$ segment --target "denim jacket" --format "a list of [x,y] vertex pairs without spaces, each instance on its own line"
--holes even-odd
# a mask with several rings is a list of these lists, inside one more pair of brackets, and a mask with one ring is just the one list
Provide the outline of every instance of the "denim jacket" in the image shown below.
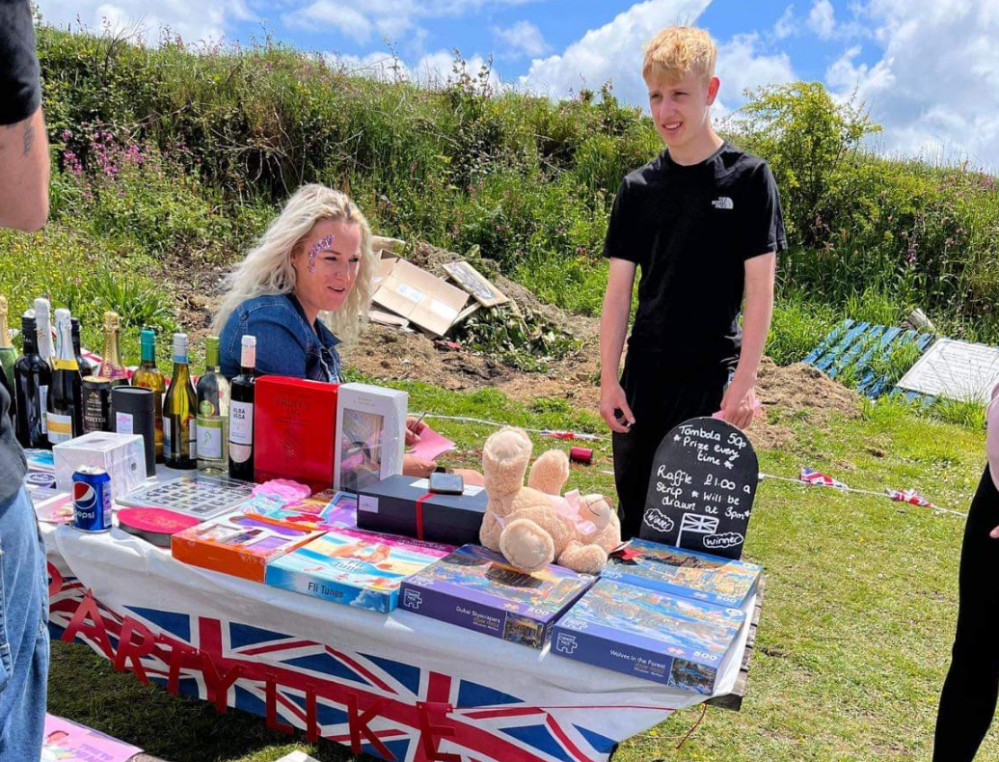
[[258,373],[288,376],[328,382],[342,382],[340,358],[335,346],[341,342],[319,319],[310,327],[303,309],[293,293],[253,297],[243,302],[230,315],[220,335],[220,361],[222,374],[229,379],[239,374],[242,336],[250,335],[256,336],[256,368]]

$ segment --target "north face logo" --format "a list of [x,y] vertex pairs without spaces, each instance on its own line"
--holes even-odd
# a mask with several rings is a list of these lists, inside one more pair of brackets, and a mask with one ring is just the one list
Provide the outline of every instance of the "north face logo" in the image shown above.
[[716,199],[711,202],[713,207],[717,209],[730,210],[734,209],[734,205],[731,198],[722,196]]

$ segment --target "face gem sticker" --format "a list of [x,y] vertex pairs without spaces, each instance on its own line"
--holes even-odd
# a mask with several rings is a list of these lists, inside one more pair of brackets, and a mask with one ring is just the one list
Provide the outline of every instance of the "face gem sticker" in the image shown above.
[[335,238],[334,234],[330,234],[320,239],[314,244],[309,253],[308,262],[308,269],[310,273],[315,274],[315,261],[316,257],[320,252],[331,248]]

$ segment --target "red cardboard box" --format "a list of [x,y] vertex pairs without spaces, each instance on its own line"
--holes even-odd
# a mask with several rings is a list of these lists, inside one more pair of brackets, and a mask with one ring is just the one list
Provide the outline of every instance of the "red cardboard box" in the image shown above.
[[336,420],[338,385],[316,381],[278,376],[264,376],[257,379],[255,386],[254,435],[254,478],[258,483],[277,478],[290,479],[307,484],[314,492],[330,488],[333,483],[336,436]]

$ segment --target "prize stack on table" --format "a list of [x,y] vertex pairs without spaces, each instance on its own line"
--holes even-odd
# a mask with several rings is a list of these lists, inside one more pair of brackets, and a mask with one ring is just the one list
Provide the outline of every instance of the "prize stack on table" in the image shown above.
[[[97,405],[89,419],[97,431],[75,433],[44,450],[38,437],[30,440],[28,484],[41,522],[75,524],[80,531],[108,531],[112,511],[101,514],[105,489],[115,515],[107,542],[148,542],[206,574],[226,574],[289,592],[356,609],[376,627],[392,612],[433,618],[473,633],[700,695],[714,694],[746,623],[745,603],[753,594],[762,570],[756,566],[636,539],[596,577],[551,565],[528,575],[477,542],[489,498],[482,487],[461,486],[452,494],[436,491],[427,480],[401,475],[408,399],[405,392],[360,384],[335,385],[273,376],[255,378],[252,340],[243,344],[242,373],[230,384],[218,374],[215,348],[209,345],[208,364],[195,387],[187,367],[187,337],[174,337],[174,376],[166,396],[156,383],[152,337],[144,337],[142,374],[135,374],[157,403],[148,426],[120,417],[109,394],[107,410]],[[113,388],[127,384],[114,336],[108,339],[109,369],[93,371]],[[155,479],[146,478],[149,453],[175,470],[159,467]],[[83,503],[94,514],[87,526],[79,520]],[[86,468],[99,473],[95,481],[81,481]]]

